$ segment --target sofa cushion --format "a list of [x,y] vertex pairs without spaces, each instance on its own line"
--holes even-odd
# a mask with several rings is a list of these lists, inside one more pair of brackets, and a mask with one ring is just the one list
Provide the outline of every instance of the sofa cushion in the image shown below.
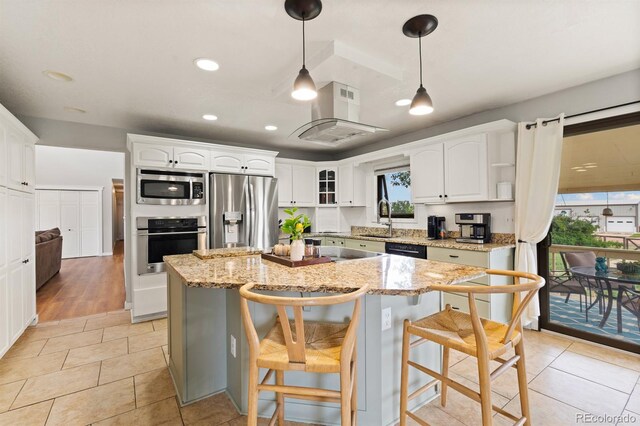
[[36,232],[35,241],[36,244],[42,243],[56,238],[60,236],[60,230],[57,228],[52,228],[54,229],[43,231],[38,231]]

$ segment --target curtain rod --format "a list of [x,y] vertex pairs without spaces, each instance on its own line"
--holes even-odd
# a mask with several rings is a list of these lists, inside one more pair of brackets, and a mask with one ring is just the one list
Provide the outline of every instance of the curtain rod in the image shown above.
[[[640,99],[636,101],[634,101],[622,104],[598,109],[566,116],[565,119],[570,118],[576,117],[589,114],[603,111],[635,104],[640,103]],[[554,119],[546,120],[542,122],[543,127],[548,123],[552,122],[559,121],[559,117]],[[533,127],[537,127],[537,123],[531,123],[526,125],[526,129],[528,130]]]

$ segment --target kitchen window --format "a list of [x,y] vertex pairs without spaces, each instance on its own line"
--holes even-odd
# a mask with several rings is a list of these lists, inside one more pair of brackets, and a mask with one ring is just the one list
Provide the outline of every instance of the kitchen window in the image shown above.
[[411,176],[409,166],[406,166],[390,170],[381,171],[377,173],[377,204],[379,207],[379,214],[384,217],[388,217],[387,204],[379,205],[381,199],[387,199],[391,206],[391,218],[414,219],[414,206],[412,202],[411,181]]

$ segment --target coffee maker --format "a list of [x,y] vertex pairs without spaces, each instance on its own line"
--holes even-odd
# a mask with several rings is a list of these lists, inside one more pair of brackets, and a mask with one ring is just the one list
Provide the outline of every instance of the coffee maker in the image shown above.
[[491,241],[491,233],[490,229],[491,215],[488,213],[461,213],[455,215],[455,222],[459,225],[460,231],[460,238],[456,238],[456,242],[467,243],[473,243],[477,244],[488,243]]
[[445,217],[432,216],[428,216],[427,221],[427,235],[428,239],[444,239],[446,234],[445,223]]

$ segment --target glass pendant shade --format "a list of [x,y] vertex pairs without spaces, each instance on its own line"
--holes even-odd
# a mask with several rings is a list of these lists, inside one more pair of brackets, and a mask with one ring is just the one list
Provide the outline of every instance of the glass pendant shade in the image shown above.
[[299,100],[305,101],[314,99],[317,97],[317,93],[315,84],[307,69],[303,66],[298,75],[294,83],[293,88],[291,95],[294,99]]
[[432,113],[434,109],[431,98],[426,91],[426,89],[421,85],[413,99],[411,105],[409,112],[412,115],[426,115]]

